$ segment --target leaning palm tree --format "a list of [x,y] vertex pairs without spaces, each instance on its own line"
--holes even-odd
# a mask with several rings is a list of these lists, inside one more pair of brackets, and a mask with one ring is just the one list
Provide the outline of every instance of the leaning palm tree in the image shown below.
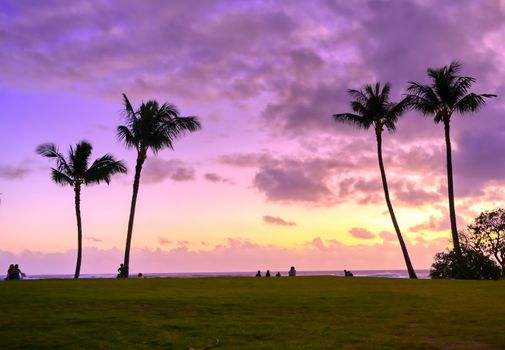
[[137,197],[139,189],[140,178],[143,165],[147,157],[148,150],[151,150],[155,155],[161,150],[165,148],[173,149],[173,141],[188,132],[192,132],[202,128],[196,116],[181,117],[177,108],[173,105],[166,103],[160,106],[157,101],[153,100],[144,103],[136,110],[134,110],[127,96],[123,93],[124,105],[124,117],[126,124],[117,127],[117,137],[124,143],[127,148],[133,148],[137,152],[137,156],[133,186],[133,191],[128,226],[124,260],[123,277],[128,277],[129,271],[129,259]]
[[453,177],[450,132],[450,123],[453,113],[458,112],[461,114],[471,112],[475,112],[484,106],[486,98],[497,97],[493,94],[477,94],[469,92],[470,87],[477,80],[472,77],[462,76],[458,75],[462,65],[458,61],[453,61],[450,65],[435,69],[429,68],[427,73],[432,82],[428,85],[423,85],[419,83],[411,81],[409,83],[407,98],[411,106],[425,115],[433,115],[435,123],[443,122],[445,131],[449,207],[451,230],[454,249],[458,256],[462,255],[458,234],[454,198]]
[[69,185],[74,188],[75,198],[75,208],[77,221],[78,243],[76,268],[74,278],[79,278],[80,272],[82,252],[82,231],[80,201],[81,187],[90,184],[98,184],[102,182],[110,183],[111,176],[117,173],[126,173],[127,169],[123,162],[115,160],[112,155],[107,154],[97,159],[88,167],[90,157],[92,150],[91,144],[85,141],[82,141],[76,145],[75,149],[70,145],[67,158],[59,152],[57,146],[52,143],[48,143],[42,144],[37,147],[36,152],[41,155],[47,157],[56,159],[56,167],[52,169],[52,180],[56,183],[62,185]]
[[386,202],[392,222],[398,238],[410,278],[417,278],[416,274],[414,270],[394,212],[389,193],[382,155],[382,133],[385,127],[389,132],[394,132],[396,128],[395,124],[397,120],[407,108],[405,99],[398,103],[393,103],[389,101],[389,96],[391,87],[389,83],[385,84],[382,90],[379,81],[373,86],[367,85],[361,90],[350,89],[348,92],[353,99],[351,106],[354,113],[345,113],[333,115],[335,121],[351,123],[359,128],[366,130],[373,126],[375,132],[377,143],[378,160],[384,192]]

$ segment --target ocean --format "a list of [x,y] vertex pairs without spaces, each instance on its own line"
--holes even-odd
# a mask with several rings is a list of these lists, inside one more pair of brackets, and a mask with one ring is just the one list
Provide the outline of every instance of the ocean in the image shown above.
[[[255,277],[256,271],[248,272],[195,272],[173,273],[143,273],[144,278],[192,278],[215,277]],[[354,277],[396,278],[408,278],[408,274],[406,270],[353,270]],[[344,271],[297,271],[297,276],[344,276]],[[37,279],[69,279],[73,278],[73,274],[42,274],[38,275],[28,275],[24,278],[30,280]],[[79,278],[116,278],[116,274],[81,274]],[[429,270],[415,270],[419,279],[429,279]],[[287,276],[287,271],[280,271],[281,276]],[[276,275],[277,271],[271,270],[272,277]],[[266,271],[262,271],[263,277]],[[0,276],[2,280],[6,276]],[[136,277],[136,275],[131,275],[131,277]]]

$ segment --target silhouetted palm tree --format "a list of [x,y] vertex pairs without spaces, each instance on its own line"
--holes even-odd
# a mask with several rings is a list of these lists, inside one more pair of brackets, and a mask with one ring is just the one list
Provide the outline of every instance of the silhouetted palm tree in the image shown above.
[[127,169],[123,162],[115,160],[112,155],[107,154],[95,160],[92,165],[88,167],[90,157],[92,150],[92,145],[84,140],[77,144],[75,150],[71,145],[68,152],[68,157],[66,158],[59,152],[55,144],[51,143],[42,144],[37,147],[36,152],[43,156],[56,159],[56,167],[52,169],[52,180],[56,183],[62,185],[69,185],[74,188],[75,196],[75,208],[77,221],[78,237],[77,262],[74,278],[79,278],[82,253],[82,230],[80,204],[80,199],[81,187],[84,185],[103,182],[110,183],[111,176],[117,173],[126,173]]
[[124,103],[124,117],[127,125],[118,126],[117,131],[118,138],[123,141],[127,148],[132,148],[136,150],[137,156],[133,189],[125,250],[124,265],[124,277],[128,277],[129,271],[129,259],[134,220],[136,204],[142,167],[147,157],[147,151],[150,150],[155,154],[165,148],[173,149],[173,141],[187,132],[192,132],[202,128],[196,116],[181,117],[176,107],[173,105],[166,103],[160,106],[157,101],[153,100],[144,103],[135,111],[132,106],[126,95],[123,93]]
[[435,69],[429,68],[427,74],[431,80],[430,85],[423,85],[419,83],[411,81],[409,83],[407,98],[411,106],[426,115],[434,115],[434,119],[435,123],[443,122],[445,131],[449,206],[451,229],[454,249],[459,257],[462,254],[458,236],[454,199],[453,178],[450,133],[450,120],[454,112],[458,112],[461,114],[469,112],[475,112],[485,105],[485,98],[496,97],[494,94],[477,94],[468,92],[472,84],[476,81],[475,78],[458,75],[462,65],[458,61],[453,61],[450,65]]
[[395,124],[398,118],[406,110],[407,106],[405,99],[398,103],[389,102],[390,86],[388,82],[382,89],[378,81],[375,86],[367,85],[361,90],[357,90],[351,89],[347,91],[352,98],[351,104],[352,110],[356,113],[346,113],[333,115],[335,121],[351,123],[359,128],[366,129],[373,127],[375,132],[377,143],[378,159],[386,202],[402,251],[410,278],[417,278],[416,274],[411,263],[409,255],[398,224],[396,218],[390,198],[384,165],[382,155],[382,133],[385,128],[392,133],[396,128]]

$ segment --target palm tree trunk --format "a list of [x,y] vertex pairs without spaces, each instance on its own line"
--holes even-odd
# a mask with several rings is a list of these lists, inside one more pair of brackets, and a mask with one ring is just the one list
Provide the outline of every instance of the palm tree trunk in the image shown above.
[[449,119],[444,121],[445,136],[446,146],[447,168],[448,191],[450,220],[452,237],[453,241],[454,249],[457,255],[461,257],[462,255],[457,228],[455,208],[454,199],[453,176],[452,167],[452,156],[450,136],[450,123]]
[[77,221],[78,237],[78,242],[77,257],[76,268],[74,276],[75,279],[79,278],[81,265],[82,253],[82,225],[81,221],[80,202],[80,184],[76,184],[74,188],[75,196],[75,208]]
[[122,277],[128,278],[129,274],[129,262],[131,242],[132,236],[135,213],[137,197],[139,188],[140,178],[142,168],[143,164],[145,158],[138,154],[137,161],[135,171],[135,176],[133,186],[133,191],[131,203],[130,213],[128,225],[127,237],[125,250],[124,263],[124,274]]
[[399,241],[406,265],[408,270],[409,278],[413,279],[417,279],[415,271],[413,267],[404,241],[398,224],[396,218],[390,198],[386,176],[382,156],[382,140],[381,131],[377,131],[376,134],[377,138],[377,142],[378,158],[382,181],[385,197],[386,203]]

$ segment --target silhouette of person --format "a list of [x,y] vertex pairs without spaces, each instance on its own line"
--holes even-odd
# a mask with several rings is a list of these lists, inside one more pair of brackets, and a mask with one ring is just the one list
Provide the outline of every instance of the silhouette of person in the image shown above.
[[349,277],[353,277],[353,273],[350,271],[347,272],[347,273]]
[[261,277],[261,272],[259,269],[256,274],[256,277]]
[[288,273],[289,276],[296,276],[296,271],[294,266],[291,266],[291,267]]
[[280,272],[277,272],[276,275],[276,277],[281,277],[281,276]]
[[144,278],[143,274],[142,273],[138,273],[138,276],[136,277],[140,278]]
[[18,264],[15,264],[14,267],[11,272],[9,276],[9,279],[14,280],[19,280],[23,278],[25,274],[20,270]]
[[121,263],[120,266],[117,271],[118,271],[117,279],[118,278],[122,278],[127,276],[125,276],[126,270],[125,272],[124,264]]
[[6,280],[10,279],[11,274],[14,268],[14,266],[15,265],[11,264],[10,265],[7,272],[5,279]]
[[347,277],[348,275],[348,271],[344,269],[344,276]]
[[269,270],[267,270],[265,276],[266,277],[270,277],[271,275]]

